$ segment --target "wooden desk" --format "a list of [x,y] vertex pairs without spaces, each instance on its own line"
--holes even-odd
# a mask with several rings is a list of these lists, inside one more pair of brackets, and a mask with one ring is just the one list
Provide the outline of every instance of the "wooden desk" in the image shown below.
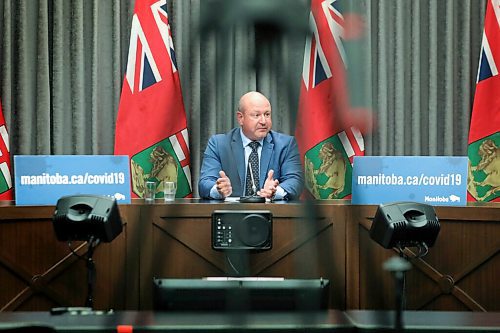
[[[97,269],[95,304],[96,309],[146,310],[151,308],[152,278],[197,278],[230,274],[231,270],[224,254],[211,249],[211,212],[216,209],[264,209],[273,212],[273,246],[271,250],[250,255],[250,274],[257,276],[276,276],[290,278],[328,278],[332,284],[330,306],[337,309],[394,309],[393,279],[381,266],[395,252],[384,249],[370,239],[368,231],[377,206],[354,206],[344,201],[323,201],[310,206],[299,203],[248,204],[211,202],[189,199],[167,204],[159,201],[151,206],[138,201],[119,207],[125,230],[112,243],[99,245],[94,255]],[[480,311],[500,311],[500,288],[496,285],[500,271],[500,204],[490,204],[464,207],[437,207],[436,211],[441,223],[441,232],[436,243],[425,258],[414,261],[414,267],[407,275],[407,308],[415,310]],[[0,310],[47,310],[55,306],[80,306],[84,304],[87,288],[85,262],[71,255],[66,244],[57,241],[51,223],[54,207],[19,207],[3,202],[0,206]],[[73,244],[80,256],[86,252],[84,244]]]

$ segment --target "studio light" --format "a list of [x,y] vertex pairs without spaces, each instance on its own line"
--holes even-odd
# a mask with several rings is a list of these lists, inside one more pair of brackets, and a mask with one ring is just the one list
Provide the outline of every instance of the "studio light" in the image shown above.
[[88,241],[92,238],[104,242],[110,242],[122,232],[122,225],[117,205],[115,200],[109,197],[93,195],[76,195],[62,197],[58,200],[53,217],[53,224],[57,239],[60,241]]
[[433,207],[425,204],[412,202],[399,202],[379,206],[375,215],[370,231],[370,237],[375,241],[385,248],[391,248],[396,247],[402,249],[406,247],[421,247],[420,256],[426,255],[428,247],[433,247],[440,230],[440,224]]
[[53,225],[56,236],[59,241],[66,241],[70,244],[71,241],[87,241],[87,246],[86,261],[88,273],[88,291],[85,306],[93,309],[93,292],[95,280],[95,265],[92,257],[95,247],[101,242],[110,242],[122,232],[122,224],[117,204],[115,199],[109,197],[93,195],[76,195],[62,197],[58,200],[53,217]]
[[426,255],[429,247],[433,246],[436,240],[440,230],[440,224],[433,207],[425,204],[412,202],[398,202],[379,206],[375,215],[370,231],[370,237],[386,249],[393,248],[397,248],[399,251],[400,258],[396,257],[391,258],[384,264],[384,268],[392,273],[395,280],[396,309],[395,316],[395,332],[401,332],[403,328],[402,312],[405,308],[405,275],[411,266],[406,260],[408,257],[404,250],[407,247],[415,247],[419,249],[414,257],[420,258]]

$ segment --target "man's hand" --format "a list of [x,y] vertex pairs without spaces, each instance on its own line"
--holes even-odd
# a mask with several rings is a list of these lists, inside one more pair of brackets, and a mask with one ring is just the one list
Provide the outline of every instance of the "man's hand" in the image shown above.
[[278,184],[279,186],[279,182],[277,179],[273,179],[274,172],[273,170],[269,170],[268,175],[264,184],[264,186],[261,190],[257,192],[257,195],[270,199],[272,199],[276,192]]
[[222,171],[219,172],[220,178],[217,179],[216,184],[216,188],[219,194],[224,198],[230,196],[232,193],[232,188],[230,180],[226,175],[224,171],[220,170]]

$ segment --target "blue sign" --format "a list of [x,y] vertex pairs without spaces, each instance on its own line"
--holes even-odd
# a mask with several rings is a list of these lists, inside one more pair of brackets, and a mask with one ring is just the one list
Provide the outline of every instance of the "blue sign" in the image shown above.
[[15,155],[14,160],[15,184],[15,200],[17,205],[55,205],[60,197],[68,195],[77,195],[81,194],[102,195],[114,197],[118,203],[130,203],[130,173],[128,156],[106,155]]
[[468,163],[468,157],[422,156],[365,156],[361,157],[354,157],[352,183],[352,204],[382,204],[401,201],[410,201],[423,203],[435,206],[465,206],[467,199],[466,195]]

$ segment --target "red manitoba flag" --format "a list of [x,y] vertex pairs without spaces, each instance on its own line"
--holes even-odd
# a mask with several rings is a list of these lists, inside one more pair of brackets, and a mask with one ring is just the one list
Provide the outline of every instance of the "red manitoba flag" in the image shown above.
[[9,145],[9,137],[2,109],[1,102],[0,103],[0,200],[12,200],[13,198],[11,170],[10,152]]
[[309,21],[313,34],[306,40],[299,106],[296,128],[296,136],[305,172],[306,188],[310,195],[317,199],[335,199],[350,198],[351,194],[352,162],[355,155],[364,155],[364,142],[360,131],[351,124],[347,116],[350,108],[346,77],[346,58],[341,39],[344,31],[344,19],[338,7],[338,0],[312,0]]
[[481,51],[470,128],[468,143],[469,170],[468,181],[468,201],[493,201],[500,202],[500,80],[499,72],[500,68],[500,0],[488,0],[487,5]]
[[120,101],[115,134],[115,155],[128,155],[130,159],[132,185],[132,197],[143,197],[145,181],[155,181],[157,185],[157,197],[163,197],[162,185],[164,180],[172,180],[177,182],[177,197],[190,197],[192,193],[187,123],[169,20],[166,0],[136,0],[132,24],[127,67]]

